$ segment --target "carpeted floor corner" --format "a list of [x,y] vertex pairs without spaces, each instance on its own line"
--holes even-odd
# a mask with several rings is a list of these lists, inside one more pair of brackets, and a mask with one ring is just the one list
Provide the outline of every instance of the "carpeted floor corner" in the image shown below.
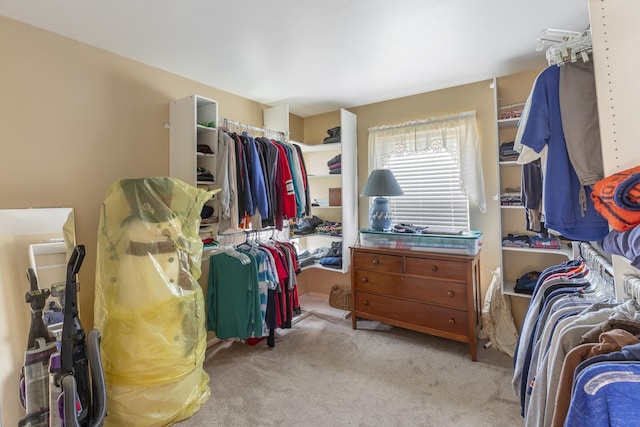
[[226,343],[208,352],[204,367],[210,376],[211,397],[192,417],[176,425],[183,426],[383,426],[468,427],[473,426],[510,427],[523,425],[518,403],[511,387],[512,358],[491,348],[485,349],[479,345],[477,362],[471,362],[468,345],[374,322],[359,321],[357,330],[351,329],[351,321],[320,314],[307,313],[291,329],[278,331],[275,348],[269,348],[264,341],[253,347],[241,342]]

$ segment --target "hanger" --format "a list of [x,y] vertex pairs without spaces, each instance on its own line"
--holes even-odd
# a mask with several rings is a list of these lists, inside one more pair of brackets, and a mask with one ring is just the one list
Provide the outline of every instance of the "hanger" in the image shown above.
[[561,66],[570,63],[574,63],[580,60],[587,63],[591,58],[592,50],[592,44],[591,31],[588,29],[581,33],[556,30],[543,30],[548,32],[538,37],[539,46],[537,50],[542,50],[545,44],[553,43],[546,51],[546,58],[549,64]]
[[609,261],[605,258],[594,248],[589,244],[585,242],[581,242],[579,248],[579,254],[588,268],[588,272],[585,278],[592,285],[585,289],[585,295],[592,299],[603,301],[615,301],[615,289],[613,276],[610,272],[611,268]]
[[[236,249],[232,244],[234,240],[234,237],[226,234],[218,235],[218,239],[216,243],[216,246],[205,248],[206,257],[202,257],[205,259],[209,258],[214,255],[221,253],[223,253],[229,256],[239,259],[242,264],[246,265],[250,263],[251,259],[248,255],[236,250]],[[226,241],[221,241],[220,239],[223,235],[225,240],[227,237],[231,237],[231,243],[226,243]]]
[[250,264],[251,260],[247,255],[243,253],[238,251],[232,246],[226,245],[228,246],[224,246],[210,247],[206,248],[204,252],[203,260],[206,260],[215,255],[223,253],[227,255],[238,259],[244,265]]
[[232,246],[224,246],[220,248],[221,252],[229,256],[236,258],[240,260],[241,264],[245,265],[250,264],[251,260],[248,255],[236,250],[236,248]]

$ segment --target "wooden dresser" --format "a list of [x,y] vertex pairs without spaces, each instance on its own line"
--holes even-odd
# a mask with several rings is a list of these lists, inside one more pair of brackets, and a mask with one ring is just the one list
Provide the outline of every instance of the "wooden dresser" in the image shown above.
[[470,344],[471,360],[477,361],[476,340],[476,329],[480,321],[479,256],[454,255],[391,249],[365,248],[357,246],[351,248],[352,262],[351,276],[352,302],[352,326],[356,330],[358,318],[378,321],[395,326],[426,333]]

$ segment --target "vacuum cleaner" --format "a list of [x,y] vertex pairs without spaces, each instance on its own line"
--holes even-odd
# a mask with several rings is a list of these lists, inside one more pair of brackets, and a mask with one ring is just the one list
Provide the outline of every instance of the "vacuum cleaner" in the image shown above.
[[68,263],[65,290],[65,300],[64,315],[60,351],[60,362],[59,383],[62,389],[62,412],[65,427],[95,427],[103,425],[106,414],[106,390],[100,355],[100,335],[97,329],[92,329],[86,337],[79,318],[77,298],[77,283],[76,278],[85,256],[85,250],[84,245],[79,245],[74,248]]
[[31,321],[24,362],[21,373],[20,390],[21,403],[28,415],[19,422],[19,426],[36,427],[49,427],[49,395],[48,391],[49,377],[49,365],[51,356],[57,352],[56,338],[49,331],[43,319],[43,310],[50,295],[49,289],[39,289],[36,273],[32,268],[27,268],[27,278],[30,284],[30,289],[25,295],[25,302],[30,305],[31,313]]
[[[85,245],[79,245],[74,248],[67,264],[66,280],[64,288],[63,323],[59,342],[47,342],[48,331],[42,317],[42,311],[51,292],[41,290],[43,298],[31,298],[38,301],[32,303],[32,321],[28,346],[32,346],[32,333],[35,345],[32,351],[38,354],[38,363],[27,363],[26,356],[24,370],[25,384],[25,408],[28,416],[20,422],[20,426],[65,427],[98,427],[103,425],[106,414],[106,390],[100,355],[100,332],[95,328],[85,335],[79,317],[77,293],[78,289],[77,275],[85,256]],[[26,369],[35,364],[39,369]],[[48,355],[45,363],[45,354]],[[33,395],[28,392],[32,389]],[[31,347],[27,351],[28,356]]]

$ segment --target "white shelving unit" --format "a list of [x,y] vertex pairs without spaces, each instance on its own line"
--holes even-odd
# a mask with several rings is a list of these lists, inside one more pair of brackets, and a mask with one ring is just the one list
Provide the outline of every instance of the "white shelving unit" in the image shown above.
[[[501,251],[500,264],[502,275],[502,294],[527,298],[531,298],[529,294],[517,293],[513,290],[517,279],[529,271],[541,271],[549,266],[558,264],[574,257],[574,250],[569,247],[558,249],[549,249],[508,247],[502,246],[502,240],[500,241]],[[534,234],[526,230],[525,222],[526,209],[520,205],[501,205],[500,196],[509,188],[520,187],[521,181],[522,166],[515,161],[502,161],[498,159],[498,186],[500,193],[498,197],[500,220],[500,238],[509,234]],[[500,78],[495,78],[493,84],[495,97],[496,127],[498,154],[501,143],[515,140],[519,118],[499,119],[499,106],[524,100],[531,89],[532,82],[509,82],[509,93],[504,101],[500,97]],[[521,99],[512,99],[517,96]]]
[[[341,206],[312,206],[312,213],[327,221],[341,222],[342,226],[342,236],[316,235],[293,236],[300,245],[311,250],[321,246],[331,246],[332,241],[342,241],[342,269],[326,269],[346,273],[350,266],[350,246],[355,244],[358,235],[357,190],[357,120],[355,115],[343,109],[340,114],[341,139],[341,143],[327,144],[307,144],[291,141],[300,146],[305,158],[310,188],[311,199],[329,199],[329,188],[341,188]],[[217,140],[218,102],[198,95],[192,95],[170,103],[170,137],[169,170],[170,176],[180,179],[189,184],[207,189],[212,189],[216,186],[214,181],[199,181],[197,170],[203,168],[215,177]],[[289,119],[288,104],[264,110],[264,128],[289,134]],[[343,165],[342,174],[328,174],[327,161],[339,154]],[[198,145],[205,145],[211,150],[210,154],[199,152]],[[207,202],[216,209],[214,200]]]
[[[303,143],[294,141],[289,142],[299,145],[303,154],[307,171],[311,200],[329,200],[329,188],[341,188],[341,206],[311,206],[311,213],[326,221],[338,222],[342,223],[342,236],[334,236],[322,234],[300,235],[293,235],[292,240],[296,241],[301,247],[311,250],[321,247],[331,246],[331,242],[342,241],[342,269],[326,268],[319,265],[314,265],[308,268],[317,268],[344,273],[349,272],[350,262],[350,248],[356,241],[358,236],[357,185],[357,119],[356,115],[346,110],[340,109],[340,123],[335,124],[341,127],[341,143],[322,144],[321,140],[314,144]],[[284,105],[265,110],[264,117],[264,124],[266,128],[285,132],[289,132],[288,111],[288,106]],[[341,155],[342,169],[342,174],[329,174],[327,162],[336,155]]]
[[[169,175],[192,185],[208,190],[214,189],[216,183],[212,180],[198,180],[198,169],[201,168],[215,177],[218,133],[216,126],[218,122],[218,102],[198,95],[193,95],[171,102],[169,108],[170,125],[169,156]],[[217,209],[215,196],[206,203],[212,206],[217,215]],[[208,146],[210,153],[198,152],[198,145]]]
[[[215,176],[215,155],[217,147],[217,131],[216,127],[218,120],[218,102],[198,95],[192,95],[170,103],[170,141],[169,170],[170,176],[180,179],[189,184],[203,186],[210,189],[216,184],[212,181],[197,181],[197,169],[201,167]],[[209,147],[211,153],[198,152],[197,145],[204,145]],[[209,123],[208,127],[200,123]]]
[[[198,168],[207,171],[215,178],[218,132],[216,127],[218,123],[218,102],[198,95],[192,95],[170,103],[169,108],[170,125],[169,154],[169,175],[179,179],[191,185],[207,190],[215,189],[215,180],[198,180]],[[217,223],[201,225],[200,232],[212,237],[218,232]],[[214,216],[218,214],[219,209],[215,195],[205,203],[213,208]],[[199,145],[208,147],[207,153],[197,149]]]

